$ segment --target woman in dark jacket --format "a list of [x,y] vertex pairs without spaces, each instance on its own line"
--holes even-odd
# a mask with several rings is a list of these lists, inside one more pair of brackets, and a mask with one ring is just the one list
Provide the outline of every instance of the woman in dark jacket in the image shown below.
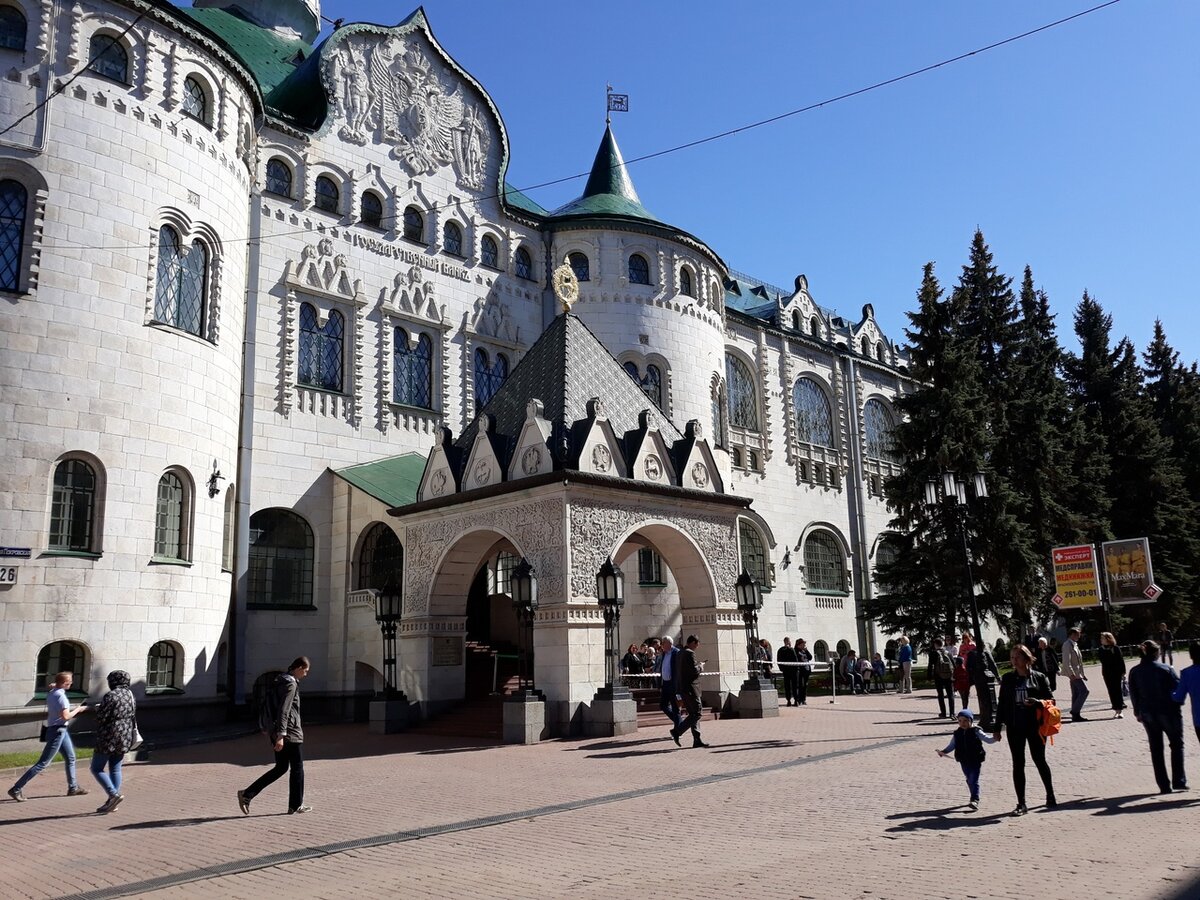
[[1098,653],[1103,679],[1108,691],[1112,708],[1116,718],[1123,718],[1125,703],[1122,686],[1126,673],[1126,664],[1113,634],[1105,631],[1101,636],[1101,642]]
[[90,771],[107,794],[108,800],[96,811],[103,814],[111,813],[125,799],[121,791],[123,757],[133,746],[136,727],[136,703],[130,688],[130,675],[125,671],[115,670],[106,677],[110,690],[102,699],[96,711],[97,727],[95,747]]
[[1001,677],[994,737],[999,740],[1003,729],[1008,728],[1008,744],[1012,755],[1014,787],[1018,803],[1012,815],[1021,816],[1027,812],[1025,793],[1025,752],[1026,746],[1046,788],[1046,806],[1054,808],[1057,804],[1053,789],[1051,772],[1046,760],[1044,740],[1039,733],[1037,710],[1043,700],[1054,700],[1046,675],[1032,669],[1033,653],[1021,643],[1012,648],[1010,659],[1014,669]]

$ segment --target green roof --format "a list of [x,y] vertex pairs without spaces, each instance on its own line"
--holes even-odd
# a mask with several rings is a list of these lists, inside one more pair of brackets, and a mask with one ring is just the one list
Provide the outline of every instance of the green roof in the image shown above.
[[540,216],[545,216],[549,214],[547,210],[518,189],[505,182],[504,188],[506,201],[511,207]]
[[251,72],[257,81],[264,98],[296,71],[297,53],[305,60],[312,54],[312,46],[300,38],[291,39],[283,37],[252,23],[238,14],[217,8],[176,7],[174,11],[186,18],[190,18],[218,37],[228,48]]
[[426,456],[418,453],[408,453],[396,456],[332,471],[336,475],[367,494],[379,500],[389,507],[405,506],[416,501],[426,462]]
[[643,206],[632,183],[611,127],[607,127],[598,150],[583,194],[577,199],[554,211],[553,218],[583,216],[620,216],[651,221],[657,223],[661,222]]

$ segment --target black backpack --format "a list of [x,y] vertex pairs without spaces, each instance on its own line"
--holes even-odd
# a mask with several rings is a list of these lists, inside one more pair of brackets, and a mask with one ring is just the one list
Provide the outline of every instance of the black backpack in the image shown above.
[[937,650],[937,659],[935,668],[935,672],[938,679],[946,681],[952,680],[954,672],[953,665],[949,654],[944,648]]
[[259,730],[264,734],[270,736],[277,724],[281,705],[281,697],[284,675],[279,674],[272,683],[268,685],[263,694],[258,713],[258,722]]

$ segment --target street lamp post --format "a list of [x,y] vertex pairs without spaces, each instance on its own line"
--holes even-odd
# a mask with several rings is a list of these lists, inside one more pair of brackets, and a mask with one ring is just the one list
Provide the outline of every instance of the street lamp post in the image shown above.
[[761,689],[760,668],[756,656],[759,644],[758,631],[758,614],[763,604],[760,588],[757,581],[744,569],[735,583],[738,608],[742,615],[746,630],[747,668],[748,677],[742,689]]
[[401,615],[403,596],[401,588],[392,580],[376,594],[376,620],[380,625],[383,643],[383,672],[385,684],[383,694],[384,699],[394,699],[397,695],[397,663],[396,636]]
[[535,681],[532,657],[533,651],[533,626],[538,606],[537,583],[535,570],[525,558],[521,558],[511,575],[512,600],[518,621],[518,680],[520,692],[523,696],[527,693],[535,693]]
[[[985,728],[990,727],[991,711],[994,707],[993,674],[987,668],[978,604],[973,576],[967,530],[970,511],[968,504],[967,481],[948,471],[943,471],[938,478],[930,478],[925,485],[926,503],[931,509],[942,508],[954,519],[963,555],[964,585],[974,638],[979,652],[990,703],[980,696],[981,716]],[[972,477],[974,497],[979,501],[988,497],[987,481],[983,473],[977,471]]]
[[611,697],[629,697],[629,689],[620,683],[618,646],[620,613],[625,603],[623,589],[624,575],[620,568],[609,557],[599,570],[596,577],[598,603],[603,611],[605,630],[606,693]]

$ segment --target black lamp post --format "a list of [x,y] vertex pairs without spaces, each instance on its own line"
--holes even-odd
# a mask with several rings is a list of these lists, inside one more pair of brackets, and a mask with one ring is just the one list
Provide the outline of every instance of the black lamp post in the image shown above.
[[401,616],[403,596],[401,587],[392,580],[376,594],[376,620],[380,625],[383,642],[383,657],[385,688],[383,697],[390,699],[396,697],[397,669],[396,635]]
[[735,583],[738,608],[743,617],[746,631],[748,678],[743,688],[760,688],[760,668],[756,656],[759,644],[758,631],[758,614],[763,604],[761,591],[757,581],[744,569]]
[[521,693],[536,691],[532,657],[533,651],[533,625],[538,607],[537,584],[535,570],[523,556],[511,574],[512,600],[518,621],[518,680]]
[[622,570],[609,557],[597,573],[596,580],[598,602],[603,612],[605,627],[605,650],[606,680],[605,691],[611,697],[625,697],[629,695],[628,689],[619,680],[619,661],[618,650],[620,614],[625,602],[623,590],[624,576]]

